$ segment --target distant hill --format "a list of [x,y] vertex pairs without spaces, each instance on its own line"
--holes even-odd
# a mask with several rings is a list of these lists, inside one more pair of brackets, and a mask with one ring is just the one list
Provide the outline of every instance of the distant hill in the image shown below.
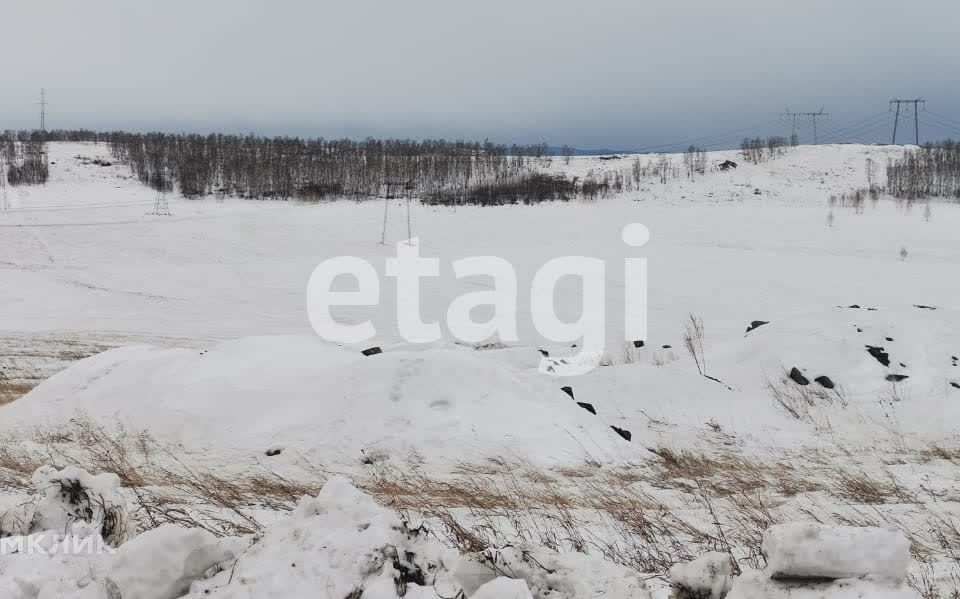
[[[597,149],[587,149],[573,148],[572,155],[577,156],[593,156],[602,155],[623,154],[634,153],[633,151],[627,150],[619,150],[603,148]],[[548,146],[548,152],[554,156],[563,156],[563,150],[562,146]]]

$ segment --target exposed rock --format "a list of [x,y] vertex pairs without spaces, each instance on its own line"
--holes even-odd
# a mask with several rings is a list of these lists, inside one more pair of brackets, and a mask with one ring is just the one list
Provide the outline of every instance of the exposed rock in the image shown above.
[[633,341],[634,348],[641,348],[645,346],[645,341],[641,340],[637,340]]
[[890,361],[889,354],[885,351],[883,347],[879,347],[867,345],[866,347],[868,351],[868,353],[872,356],[885,367],[889,367]]
[[750,323],[750,324],[744,333],[748,333],[763,325],[769,324],[769,321],[755,320]]
[[577,402],[577,403],[580,407],[593,414],[593,415],[597,415],[597,413],[593,405],[589,403],[585,402]]
[[611,429],[613,430],[624,439],[628,441],[632,441],[632,433],[629,431],[618,427],[611,424]]
[[794,382],[799,385],[804,386],[809,385],[810,381],[802,373],[797,367],[793,367],[789,374],[789,378]]
[[835,385],[833,381],[828,377],[826,376],[819,376],[814,379],[819,385],[827,389],[834,389]]
[[367,357],[383,353],[381,347],[372,347],[367,349],[366,349],[361,352],[363,355]]
[[571,399],[575,399],[574,394],[572,387],[568,386],[563,386],[565,387],[561,387],[561,391],[562,391],[568,395],[569,395]]
[[910,377],[909,375],[897,374],[888,374],[885,379],[890,382],[900,382]]

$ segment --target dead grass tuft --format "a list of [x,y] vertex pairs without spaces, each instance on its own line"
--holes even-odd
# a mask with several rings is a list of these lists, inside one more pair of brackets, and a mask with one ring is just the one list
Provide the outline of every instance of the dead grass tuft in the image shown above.
[[11,403],[30,392],[35,385],[31,383],[15,382],[0,380],[0,405]]

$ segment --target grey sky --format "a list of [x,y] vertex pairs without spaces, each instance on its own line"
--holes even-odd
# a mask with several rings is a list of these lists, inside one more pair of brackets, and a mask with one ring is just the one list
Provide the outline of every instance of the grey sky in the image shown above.
[[[823,131],[837,131],[887,110],[890,97],[927,97],[930,112],[923,129],[932,136],[944,137],[955,120],[960,138],[960,3],[955,0],[807,0],[798,4],[774,0],[476,0],[155,0],[9,0],[0,6],[5,55],[0,96],[0,129],[36,127],[38,91],[44,85],[50,93],[49,128],[216,130],[328,136],[488,137],[495,141],[569,143],[578,147],[637,148],[711,135],[734,138],[744,132],[770,133],[782,109],[813,110],[823,106],[832,114]],[[863,136],[887,137],[889,131],[867,119]],[[932,135],[933,117],[947,125]]]

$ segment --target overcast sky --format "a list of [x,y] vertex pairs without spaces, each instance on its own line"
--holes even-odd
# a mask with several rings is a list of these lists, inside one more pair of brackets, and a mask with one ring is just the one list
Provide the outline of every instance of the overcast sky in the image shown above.
[[938,118],[940,138],[955,124],[960,138],[960,1],[956,0],[722,0],[105,0],[15,0],[0,4],[4,55],[0,93],[0,129],[37,127],[39,88],[49,92],[48,128],[142,129],[249,132],[336,137],[387,136],[469,138],[630,149],[707,137],[710,143],[787,127],[775,124],[784,108],[808,112],[823,107],[832,115],[820,130],[857,135],[887,137],[893,121],[879,122],[891,97],[926,97],[929,114],[921,114],[925,136]]

